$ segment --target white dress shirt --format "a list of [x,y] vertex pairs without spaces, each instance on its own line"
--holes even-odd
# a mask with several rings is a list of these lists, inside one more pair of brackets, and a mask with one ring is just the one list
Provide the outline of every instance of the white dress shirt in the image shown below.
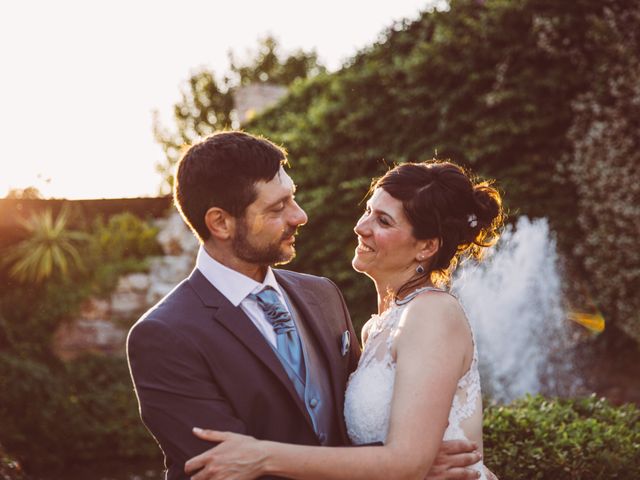
[[271,268],[269,267],[262,283],[258,282],[247,276],[223,265],[212,258],[201,245],[198,252],[196,263],[196,267],[215,288],[219,291],[236,307],[240,306],[261,333],[272,345],[276,348],[276,337],[273,327],[266,318],[264,313],[256,300],[249,298],[250,293],[257,294],[268,285],[276,291],[283,306],[289,311],[289,309]]

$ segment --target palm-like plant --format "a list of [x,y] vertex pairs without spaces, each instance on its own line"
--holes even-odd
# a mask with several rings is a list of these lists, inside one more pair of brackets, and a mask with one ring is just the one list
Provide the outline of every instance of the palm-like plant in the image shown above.
[[83,269],[83,264],[76,243],[87,239],[86,233],[66,230],[69,213],[68,209],[63,208],[54,220],[51,210],[35,214],[26,220],[20,218],[20,223],[27,233],[27,237],[11,249],[5,258],[3,263],[10,266],[9,274],[18,281],[39,283],[58,272],[64,275],[69,274],[70,268]]

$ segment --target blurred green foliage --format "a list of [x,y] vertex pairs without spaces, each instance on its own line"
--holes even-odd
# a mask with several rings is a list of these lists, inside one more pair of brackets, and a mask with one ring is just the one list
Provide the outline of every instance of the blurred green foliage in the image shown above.
[[96,356],[90,356],[65,363],[56,358],[51,351],[52,336],[61,323],[70,319],[85,299],[92,295],[105,295],[111,292],[122,274],[145,269],[147,256],[161,253],[155,238],[158,231],[142,219],[126,212],[112,216],[106,221],[97,218],[89,230],[81,252],[84,268],[62,272],[58,270],[51,277],[40,283],[21,284],[11,278],[7,269],[0,272],[3,287],[0,293],[0,442],[30,470],[54,470],[87,460],[149,458],[159,458],[159,451],[140,421],[125,359]]
[[0,402],[0,418],[2,441],[29,471],[45,471],[49,473],[84,462],[116,459],[120,461],[142,458],[157,458],[161,462],[159,450],[140,421],[125,359],[91,356],[77,359],[67,364],[55,362],[46,363],[3,353],[0,357],[0,389],[3,393]]
[[20,222],[25,238],[17,244],[11,246],[8,253],[3,257],[2,262],[9,266],[9,275],[22,283],[28,283],[37,284],[57,273],[64,276],[72,269],[82,270],[83,265],[79,252],[79,247],[87,238],[83,232],[68,230],[67,225],[69,210],[63,208],[54,219],[51,210],[46,210],[40,213],[34,214],[29,218]]
[[[387,30],[376,43],[364,49],[335,73],[322,72],[291,84],[286,98],[245,126],[246,130],[263,135],[287,148],[292,165],[292,176],[299,186],[297,198],[309,215],[309,223],[301,231],[298,259],[291,268],[334,278],[344,293],[356,324],[361,326],[375,306],[372,286],[349,268],[356,240],[352,230],[363,207],[362,202],[372,178],[381,175],[393,163],[448,157],[484,177],[496,178],[511,216],[548,217],[562,251],[572,258],[575,240],[584,234],[579,223],[576,185],[561,168],[574,147],[568,133],[576,117],[575,100],[591,90],[600,88],[601,77],[593,71],[620,48],[620,37],[606,18],[626,15],[634,3],[616,0],[557,2],[542,0],[452,0],[448,11],[425,11],[418,20],[399,22]],[[207,102],[206,86],[195,84],[187,97],[177,105],[176,126],[183,146],[219,128],[217,124],[207,124],[207,117],[218,118],[216,102]],[[191,101],[200,97],[197,130],[184,123]],[[608,317],[610,327],[622,320]],[[178,157],[167,155],[168,166]],[[166,148],[171,145],[159,138]]]
[[[222,79],[207,70],[194,74],[175,109],[176,131],[166,131],[156,123],[156,135],[168,156],[160,168],[171,182],[169,173],[183,146],[215,130],[233,126],[232,89],[253,81],[289,84],[289,96],[245,127],[287,147],[293,168],[292,175],[300,187],[296,197],[309,214],[310,223],[301,230],[300,255],[292,268],[333,278],[344,291],[356,325],[361,325],[375,308],[374,288],[349,267],[356,241],[352,231],[371,181],[394,163],[448,157],[481,175],[496,178],[512,215],[548,216],[564,251],[573,252],[574,239],[584,234],[578,219],[585,215],[574,179],[561,168],[576,148],[569,132],[590,131],[591,119],[577,116],[587,127],[576,126],[575,100],[595,97],[593,104],[606,106],[611,92],[601,86],[621,41],[608,19],[625,17],[638,3],[617,0],[558,2],[543,0],[452,0],[449,11],[424,13],[417,21],[393,24],[375,44],[361,51],[338,72],[326,73],[313,53],[298,52],[286,58],[279,56],[274,41],[264,41],[254,59],[242,64],[232,59],[232,72]],[[92,235],[82,253],[85,270],[54,275],[40,285],[20,286],[2,270],[0,300],[0,441],[32,469],[63,468],[71,462],[118,458],[158,457],[159,451],[140,423],[124,359],[88,357],[64,365],[48,351],[52,333],[91,294],[108,294],[122,273],[144,269],[146,256],[158,253],[154,229],[131,214],[88,223]],[[598,399],[551,400],[533,396],[508,406],[489,406],[485,418],[485,456],[487,465],[502,478],[634,478],[640,475],[639,409],[630,406],[614,407]],[[636,55],[640,49],[627,48],[628,55]]]
[[[24,284],[12,278],[9,269],[0,270],[0,280],[4,287],[0,293],[0,345],[5,345],[9,350],[31,358],[48,359],[51,337],[59,324],[75,313],[83,300],[92,295],[106,295],[114,289],[120,276],[127,273],[147,270],[147,257],[162,253],[156,239],[157,229],[144,220],[125,212],[111,216],[107,221],[97,218],[87,233],[83,233],[84,242],[81,254],[83,268],[66,271],[56,270],[45,282]],[[8,250],[15,247],[9,245]]]
[[[583,278],[588,278],[587,290],[607,320],[611,320],[640,346],[640,250],[637,245],[640,222],[640,61],[640,2],[634,2],[622,8],[623,2],[616,9],[606,9],[597,29],[590,31],[589,42],[602,45],[604,53],[593,58],[590,66],[591,88],[574,101],[574,120],[568,135],[572,148],[563,165],[563,174],[577,186],[577,221],[582,234],[575,239],[572,251],[579,262]],[[608,42],[601,42],[604,36]]]
[[100,217],[95,220],[93,228],[93,234],[94,248],[99,252],[103,263],[117,261],[134,258],[143,259],[150,256],[163,254],[156,239],[158,228],[149,224],[130,212],[123,213],[111,216],[106,222]]
[[172,184],[173,166],[181,156],[184,145],[190,145],[197,139],[219,130],[238,127],[238,119],[234,118],[234,95],[240,87],[253,84],[289,85],[293,83],[316,75],[327,70],[319,63],[316,51],[305,52],[301,49],[284,54],[275,38],[269,35],[259,41],[257,50],[249,53],[248,58],[240,59],[230,50],[230,71],[221,76],[210,70],[202,69],[189,78],[187,88],[183,89],[181,99],[174,107],[175,130],[164,127],[156,116],[154,120],[154,135],[165,152],[166,160],[158,164],[157,168],[164,178],[160,192],[167,193],[171,191]]
[[605,400],[594,397],[570,400],[549,399],[539,396],[529,396],[506,406],[493,406],[485,410],[484,425],[484,459],[486,465],[500,478],[513,480],[558,479],[574,480],[583,479],[603,480],[640,478],[640,409],[633,405],[613,406]]
[[[379,42],[359,54],[340,71],[332,75],[322,75],[303,84],[294,85],[286,99],[247,127],[287,147],[301,205],[308,210],[310,222],[302,231],[299,245],[302,253],[294,268],[335,278],[345,294],[356,324],[362,324],[374,308],[372,288],[349,268],[355,242],[352,229],[358,217],[371,178],[382,174],[390,164],[438,157],[452,159],[484,177],[496,178],[510,215],[547,216],[563,247],[576,235],[574,187],[556,174],[556,167],[568,145],[565,136],[572,120],[571,99],[588,87],[585,58],[598,53],[596,47],[583,41],[602,11],[603,4],[589,1],[549,2],[538,0],[497,1],[452,0],[450,11],[425,13],[418,21],[394,25]],[[579,55],[569,56],[546,48],[545,41],[577,45]],[[559,38],[544,38],[544,28],[550,22]]]

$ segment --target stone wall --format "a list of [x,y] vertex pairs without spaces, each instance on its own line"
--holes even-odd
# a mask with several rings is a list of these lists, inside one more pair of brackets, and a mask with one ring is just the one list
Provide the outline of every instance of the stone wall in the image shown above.
[[115,290],[106,298],[91,297],[82,304],[77,316],[62,324],[54,334],[52,348],[58,357],[65,360],[71,360],[85,353],[100,353],[112,355],[124,355],[126,335],[129,328],[137,318],[167,294],[181,281],[189,275],[195,264],[195,258],[198,248],[198,241],[184,223],[177,212],[172,212],[168,217],[155,220],[155,224],[159,227],[158,241],[165,255],[149,258],[149,272],[129,274],[120,278]]

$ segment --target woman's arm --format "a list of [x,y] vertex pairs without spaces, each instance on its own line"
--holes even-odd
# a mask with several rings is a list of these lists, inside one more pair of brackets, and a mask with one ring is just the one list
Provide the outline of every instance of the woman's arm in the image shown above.
[[208,439],[223,442],[203,456],[196,457],[187,463],[187,473],[194,472],[206,464],[208,469],[193,476],[194,480],[205,478],[255,478],[261,475],[272,475],[304,480],[373,479],[424,479],[442,442],[458,380],[470,362],[471,338],[464,316],[456,300],[445,294],[420,295],[403,312],[394,346],[397,366],[389,429],[386,444],[380,447],[339,448],[313,447],[261,441],[238,435],[218,433]]

